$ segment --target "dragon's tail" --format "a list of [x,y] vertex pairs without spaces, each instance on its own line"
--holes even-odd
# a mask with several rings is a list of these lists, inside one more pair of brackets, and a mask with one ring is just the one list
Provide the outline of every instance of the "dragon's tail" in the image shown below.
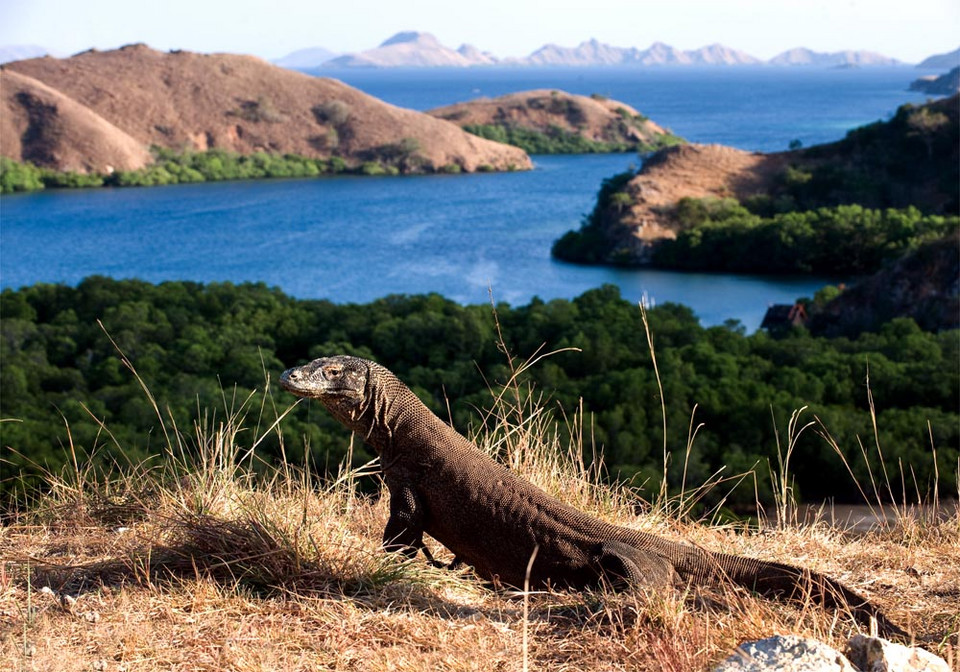
[[884,637],[896,636],[906,639],[907,633],[887,618],[878,607],[840,582],[820,573],[785,564],[720,553],[710,553],[693,551],[684,557],[676,568],[680,577],[698,583],[718,582],[726,580],[764,595],[792,600],[810,599],[824,606],[848,610],[858,622],[868,628],[875,622],[878,634]]

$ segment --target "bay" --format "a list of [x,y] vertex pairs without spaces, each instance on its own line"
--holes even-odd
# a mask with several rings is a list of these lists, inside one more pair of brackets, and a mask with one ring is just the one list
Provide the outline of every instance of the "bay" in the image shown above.
[[[338,302],[365,302],[390,294],[436,292],[462,303],[482,303],[491,299],[519,304],[533,298],[572,298],[604,283],[617,284],[627,299],[690,305],[706,326],[739,319],[749,331],[757,328],[768,305],[811,295],[831,278],[710,275],[575,266],[554,261],[549,253],[551,241],[578,224],[592,206],[602,180],[639,162],[633,155],[535,156],[536,170],[522,173],[396,177],[341,177],[310,180],[272,180],[142,188],[47,192],[3,197],[0,208],[0,286],[15,288],[43,281],[75,284],[91,273],[156,282],[167,280],[265,282],[299,298],[326,298]],[[580,93],[600,92],[625,101],[687,138],[761,150],[781,149],[794,137],[807,144],[840,138],[848,127],[892,113],[898,104],[918,98],[904,89],[914,73],[902,68],[851,70],[705,69],[571,69],[435,71],[351,71],[337,76],[387,101],[419,109],[509,90],[558,87]]]

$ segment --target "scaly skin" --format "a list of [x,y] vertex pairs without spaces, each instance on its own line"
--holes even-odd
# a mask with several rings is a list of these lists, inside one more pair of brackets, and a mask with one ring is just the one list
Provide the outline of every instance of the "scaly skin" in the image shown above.
[[553,498],[499,464],[433,414],[400,380],[384,367],[364,359],[334,355],[283,372],[280,385],[298,396],[318,399],[337,420],[359,435],[378,452],[390,497],[390,515],[383,536],[384,548],[414,556],[420,549],[433,561],[422,540],[425,532],[454,553],[456,563],[469,563],[481,578],[516,587],[524,586],[531,555],[537,552],[528,577],[532,586],[550,585],[577,588],[607,583],[668,587],[679,583],[708,584],[724,579],[767,595],[801,599],[805,594],[826,605],[848,609],[864,626],[875,618],[881,634],[907,636],[876,607],[840,583],[817,572],[739,556],[708,552],[693,546],[601,521]]

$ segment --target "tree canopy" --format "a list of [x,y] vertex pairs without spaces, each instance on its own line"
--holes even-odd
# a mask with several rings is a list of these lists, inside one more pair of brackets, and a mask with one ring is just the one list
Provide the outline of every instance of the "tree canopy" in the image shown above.
[[[101,469],[162,454],[166,438],[151,401],[119,353],[132,364],[161,409],[167,429],[189,434],[194,423],[217,422],[241,406],[250,423],[265,428],[294,400],[276,387],[281,370],[325,354],[346,353],[374,358],[396,372],[437,413],[468,433],[482,420],[479,410],[491,406],[490,389],[507,381],[511,370],[498,342],[498,322],[506,348],[517,356],[529,356],[541,349],[579,348],[550,356],[531,368],[527,381],[559,419],[584,405],[585,460],[601,453],[611,476],[658,488],[662,473],[661,399],[638,307],[622,299],[614,286],[604,286],[571,300],[533,301],[523,306],[497,305],[495,319],[490,306],[462,306],[437,295],[391,296],[363,305],[337,305],[326,301],[296,300],[262,284],[167,282],[158,285],[90,276],[76,287],[42,284],[0,293],[2,371],[0,375],[0,440],[5,450],[3,490],[10,494],[21,472],[28,482],[40,468],[59,469],[71,460],[70,441],[82,460],[91,455]],[[747,336],[738,323],[704,329],[687,307],[668,304],[649,310],[668,423],[667,448],[675,465],[668,474],[669,486],[679,489],[682,463],[689,483],[702,481],[721,467],[731,474],[760,464],[760,497],[769,496],[766,461],[775,461],[778,431],[782,443],[791,412],[806,406],[805,419],[818,419],[836,440],[861,483],[880,472],[877,453],[859,449],[874,444],[868,391],[875,401],[879,443],[890,474],[907,473],[906,489],[926,492],[938,470],[941,492],[955,492],[960,424],[960,333],[924,333],[911,320],[896,320],[855,340],[815,338],[798,329],[777,340],[762,332]],[[316,404],[300,403],[256,449],[264,460],[305,460],[332,467],[347,455],[347,434]],[[799,491],[806,497],[855,498],[855,489],[839,455],[812,428],[800,437],[793,462]],[[691,420],[702,424],[688,456],[684,455]],[[733,502],[753,503],[753,485],[734,495]],[[359,464],[372,456],[359,446],[352,457]],[[892,485],[895,495],[902,485],[897,475]]]

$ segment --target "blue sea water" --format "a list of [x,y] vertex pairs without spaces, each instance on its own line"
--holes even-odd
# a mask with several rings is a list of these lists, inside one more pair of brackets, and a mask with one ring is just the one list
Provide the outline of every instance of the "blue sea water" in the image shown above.
[[408,69],[392,70],[368,69],[327,69],[315,71],[320,76],[336,78],[393,104],[423,111],[456,102],[534,89],[554,89],[582,95],[599,94],[629,104],[648,117],[690,141],[723,144],[749,150],[768,152],[786,150],[792,140],[800,140],[805,146],[836,140],[854,127],[889,117],[901,103],[925,101],[924,94],[906,91],[911,81],[928,72],[906,67],[838,68],[744,66],[736,67],[643,67],[535,68]]
[[[524,173],[402,177],[342,177],[307,180],[272,180],[144,188],[62,191],[6,196],[0,202],[0,287],[18,287],[39,282],[75,283],[91,274],[148,280],[263,281],[297,297],[361,303],[390,294],[437,292],[465,304],[494,300],[520,304],[533,298],[570,298],[604,283],[616,283],[626,298],[689,304],[707,326],[737,318],[750,330],[756,329],[768,305],[811,295],[829,278],[732,276],[584,267],[552,261],[549,252],[552,241],[574,227],[591,208],[601,180],[639,162],[633,155],[535,156],[536,169]],[[516,69],[336,71],[336,77],[395,104],[422,110],[474,97],[535,88],[556,88],[578,93],[601,93],[628,103],[688,139],[766,151],[784,149],[793,138],[808,144],[838,139],[852,126],[889,116],[899,104],[923,99],[905,89],[917,72],[906,68],[831,70],[762,68],[666,69]]]

